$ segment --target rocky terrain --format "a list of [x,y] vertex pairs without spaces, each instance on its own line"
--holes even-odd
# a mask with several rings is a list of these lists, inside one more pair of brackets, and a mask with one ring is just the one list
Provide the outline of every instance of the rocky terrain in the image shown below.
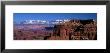
[[[19,28],[23,28],[23,29],[19,29],[15,27],[17,26],[14,26],[14,40],[97,40],[97,22],[95,20],[91,19],[87,20],[72,20],[64,22],[59,23],[54,25],[54,27],[50,27],[37,25],[30,25],[23,27],[25,26],[23,26]],[[29,29],[30,30],[25,30],[24,31],[24,27],[25,29]],[[40,30],[36,30],[37,29],[41,29]],[[36,29],[34,30],[32,29]]]
[[49,37],[46,38],[49,40],[97,40],[97,26],[96,21],[95,21],[92,19],[88,20],[72,20],[68,22],[59,24],[54,26],[54,28],[53,35]]

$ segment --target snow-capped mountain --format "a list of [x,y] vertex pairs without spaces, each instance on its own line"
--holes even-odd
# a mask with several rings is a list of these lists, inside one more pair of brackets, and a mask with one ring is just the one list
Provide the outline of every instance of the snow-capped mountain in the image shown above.
[[46,24],[46,21],[42,20],[26,20],[22,22],[20,23],[22,24]]
[[69,21],[68,19],[66,20],[67,19],[63,20],[54,20],[50,21],[40,20],[26,20],[20,23],[23,24],[54,24],[63,23]]
[[64,19],[66,20],[55,20],[50,22],[53,24],[64,23],[69,21],[71,20],[66,19],[68,20]]

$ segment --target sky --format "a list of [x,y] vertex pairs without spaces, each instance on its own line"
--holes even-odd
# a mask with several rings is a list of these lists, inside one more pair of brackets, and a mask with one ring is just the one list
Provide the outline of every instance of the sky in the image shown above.
[[83,20],[88,19],[92,19],[97,20],[97,13],[14,13],[13,16],[14,22],[17,23],[24,22],[22,21],[29,20],[41,20],[50,21],[59,20],[70,19],[68,20],[75,19],[81,19],[81,20],[85,19]]

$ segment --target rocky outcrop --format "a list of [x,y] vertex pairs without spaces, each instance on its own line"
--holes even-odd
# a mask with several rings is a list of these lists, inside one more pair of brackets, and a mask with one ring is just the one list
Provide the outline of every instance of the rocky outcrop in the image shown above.
[[60,24],[54,26],[53,36],[48,37],[47,39],[52,40],[96,40],[97,38],[97,26],[96,21],[95,21],[91,19],[89,20],[72,20],[68,22],[64,23],[60,23]]

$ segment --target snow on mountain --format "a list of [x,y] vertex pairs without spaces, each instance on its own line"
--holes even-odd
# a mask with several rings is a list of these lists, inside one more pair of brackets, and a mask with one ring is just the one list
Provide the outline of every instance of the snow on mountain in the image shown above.
[[20,23],[23,24],[54,24],[63,23],[69,21],[68,19],[66,20],[67,19],[63,20],[54,20],[50,21],[40,20],[26,20]]
[[45,24],[47,22],[43,20],[26,20],[20,23],[25,24]]

